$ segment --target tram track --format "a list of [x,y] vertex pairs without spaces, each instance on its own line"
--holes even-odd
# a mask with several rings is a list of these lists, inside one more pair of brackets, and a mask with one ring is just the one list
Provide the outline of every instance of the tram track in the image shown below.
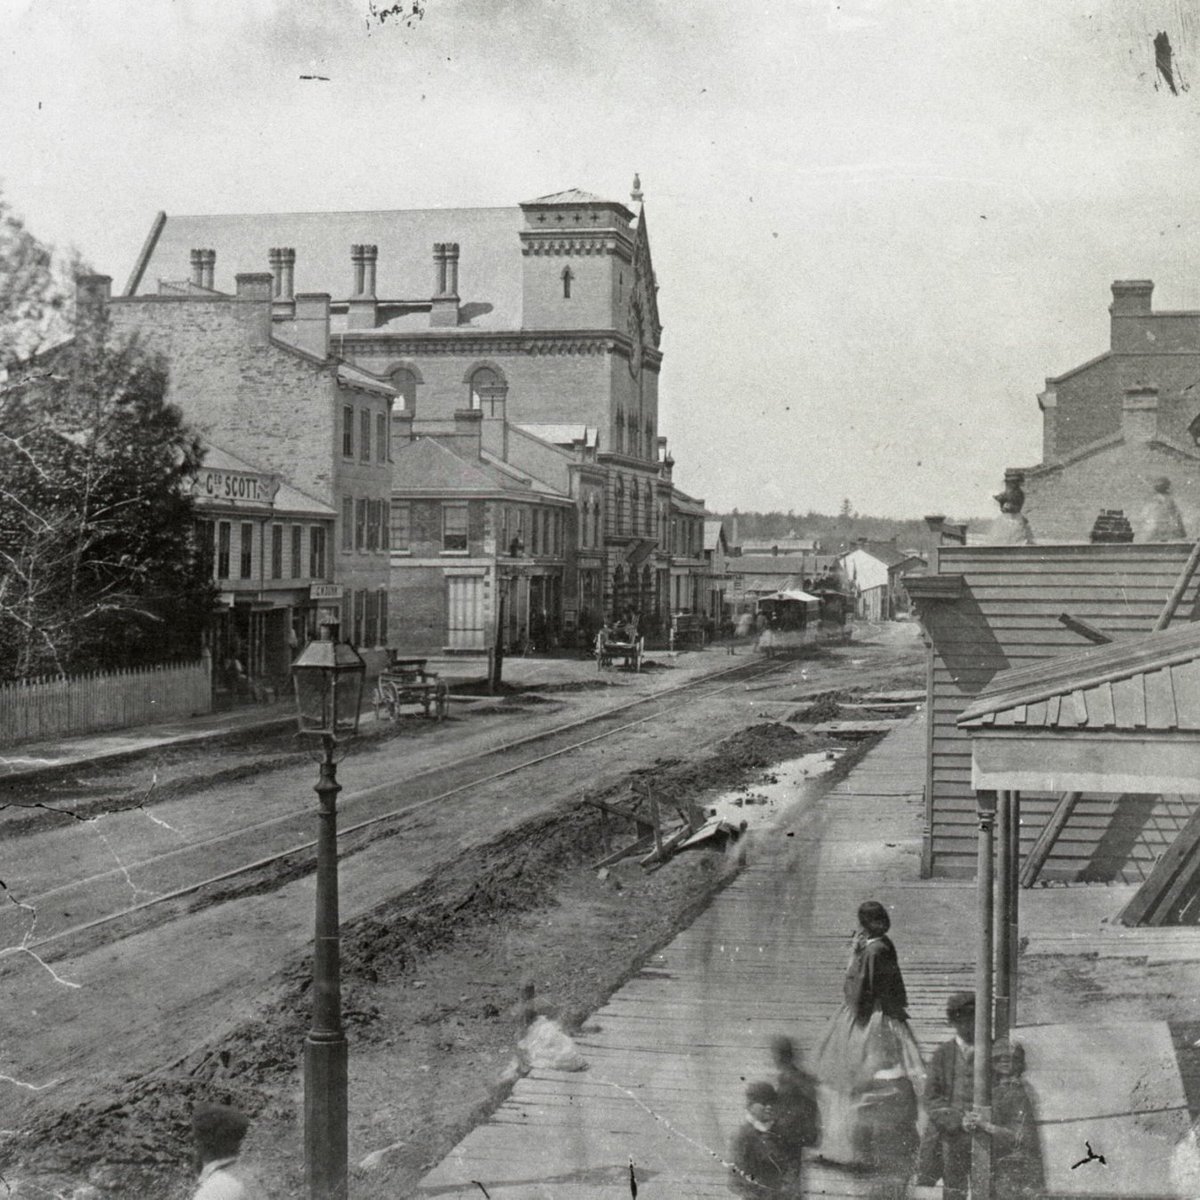
[[[6,936],[0,962],[30,951],[49,961],[65,957],[80,947],[113,941],[191,912],[247,894],[269,892],[312,871],[314,841],[300,831],[312,824],[311,808],[251,823],[22,898],[22,912],[37,915],[20,937]],[[794,659],[747,662],[479,751],[450,765],[434,767],[402,780],[393,779],[352,792],[343,792],[338,808],[345,823],[338,833],[344,859],[380,839],[400,833],[433,806],[467,798],[468,794],[670,715],[699,697],[719,694],[785,669]],[[248,842],[256,851],[268,846],[269,852],[229,866],[234,849],[249,849]],[[181,871],[196,876],[177,886],[163,886],[163,881],[177,879]],[[496,767],[498,759],[519,754],[521,760]],[[636,709],[652,709],[626,720]],[[135,903],[124,903],[132,887]]]

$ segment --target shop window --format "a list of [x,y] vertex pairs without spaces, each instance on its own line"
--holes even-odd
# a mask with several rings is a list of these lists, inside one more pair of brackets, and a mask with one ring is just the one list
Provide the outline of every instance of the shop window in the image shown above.
[[369,462],[371,458],[371,411],[365,408],[360,411],[360,449],[359,456],[361,462]]
[[310,565],[309,576],[316,581],[322,579],[326,576],[326,528],[314,525],[309,529]]
[[230,578],[231,532],[231,522],[221,520],[218,524],[217,553],[217,578],[223,580]]
[[354,449],[354,408],[350,406],[343,406],[343,423],[342,436],[343,440],[342,451],[343,456],[349,458],[353,457]]
[[363,646],[370,647],[377,645],[377,609],[378,593],[374,591],[364,591],[364,613]]
[[215,541],[215,527],[212,521],[200,519],[196,523],[196,541],[197,553],[201,562],[205,564],[206,577],[212,573],[215,565],[214,561],[216,548]]
[[272,526],[271,567],[271,579],[276,580],[282,579],[283,571],[283,547],[284,533],[282,525],[276,524]]
[[290,575],[292,579],[300,578],[302,574],[302,542],[303,526],[294,523],[291,527],[291,536]]
[[443,520],[442,547],[444,552],[466,552],[468,548],[468,514],[467,505],[463,503],[444,503],[442,507]]
[[361,551],[365,549],[366,543],[367,509],[367,500],[357,498],[355,508],[355,549]]
[[242,523],[240,530],[240,548],[239,577],[244,580],[252,578],[253,570],[253,535],[254,527],[252,523]]
[[384,413],[376,414],[376,453],[377,461],[381,463],[388,461],[387,417]]
[[353,633],[352,644],[357,647],[364,645],[363,638],[365,618],[365,602],[367,594],[365,590],[356,590],[353,594]]
[[353,550],[354,510],[354,499],[344,496],[342,504],[342,527],[341,546],[343,551]]
[[410,504],[406,501],[393,500],[391,504],[390,521],[390,541],[392,550],[408,551],[410,547]]

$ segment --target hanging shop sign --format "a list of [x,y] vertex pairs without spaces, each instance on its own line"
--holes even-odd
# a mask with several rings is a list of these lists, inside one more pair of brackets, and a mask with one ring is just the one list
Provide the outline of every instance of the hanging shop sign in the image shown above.
[[269,474],[229,470],[203,469],[197,475],[193,488],[194,495],[202,501],[264,505],[271,506],[280,486],[279,477]]

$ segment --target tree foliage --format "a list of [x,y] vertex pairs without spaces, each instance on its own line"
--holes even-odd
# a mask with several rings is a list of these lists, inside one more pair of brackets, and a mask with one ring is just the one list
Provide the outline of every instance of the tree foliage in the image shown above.
[[[201,630],[213,597],[208,568],[197,547],[190,485],[200,461],[200,447],[176,407],[165,402],[167,371],[162,359],[147,355],[134,340],[112,342],[102,312],[81,314],[72,340],[11,366],[0,388],[0,678],[21,678],[144,663],[199,651]],[[4,280],[27,278],[35,289],[47,280],[39,271],[48,264],[20,236],[15,242],[25,264],[5,265]],[[47,314],[36,297],[23,309],[35,325]]]

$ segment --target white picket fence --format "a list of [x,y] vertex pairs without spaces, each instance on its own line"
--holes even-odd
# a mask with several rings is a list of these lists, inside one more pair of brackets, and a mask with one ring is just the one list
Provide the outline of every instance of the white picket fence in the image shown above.
[[0,684],[0,745],[123,728],[212,711],[211,661],[207,652],[197,661],[93,673],[75,677],[47,677]]

